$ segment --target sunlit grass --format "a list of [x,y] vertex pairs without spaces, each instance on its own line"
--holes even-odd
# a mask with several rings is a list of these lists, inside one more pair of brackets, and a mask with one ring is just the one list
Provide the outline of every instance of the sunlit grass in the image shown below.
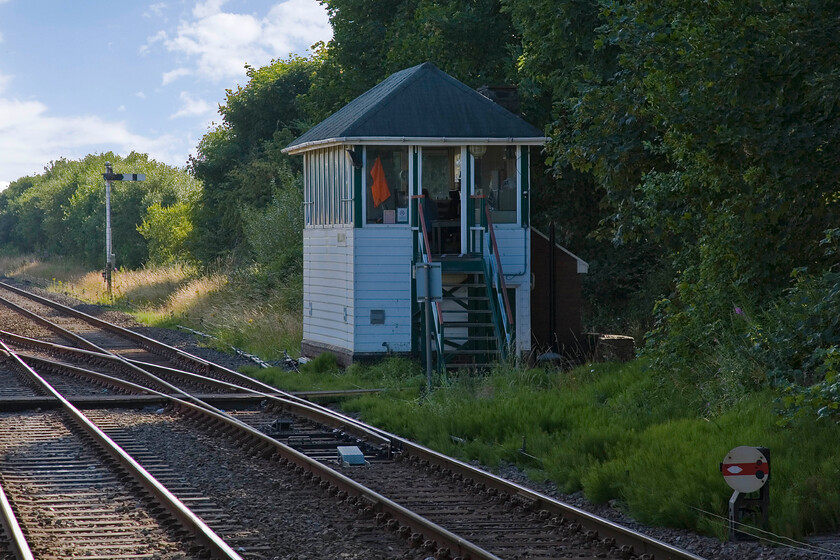
[[[63,284],[74,284],[90,272],[89,268],[83,266],[71,260],[61,258],[48,260],[43,260],[30,256],[0,256],[0,271],[3,275],[30,281],[39,285],[45,286],[59,282]],[[103,281],[100,275],[99,280]]]
[[31,281],[52,291],[69,295],[90,303],[112,304],[133,314],[141,323],[152,326],[175,327],[180,325],[200,331],[215,337],[213,345],[224,351],[233,346],[270,360],[283,358],[285,352],[298,356],[302,337],[302,318],[299,311],[300,278],[292,278],[283,289],[258,298],[252,296],[253,291],[247,284],[247,274],[218,271],[202,274],[194,267],[181,264],[132,270],[116,270],[112,277],[112,291],[109,296],[102,273],[63,259],[43,261],[30,257],[0,257],[0,271],[9,276]]

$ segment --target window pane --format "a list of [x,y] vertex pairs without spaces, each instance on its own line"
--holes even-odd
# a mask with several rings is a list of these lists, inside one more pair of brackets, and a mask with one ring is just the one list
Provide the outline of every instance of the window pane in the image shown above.
[[407,223],[409,199],[408,188],[408,147],[385,147],[371,146],[366,149],[367,158],[365,175],[366,185],[366,209],[367,223]]
[[435,208],[434,215],[443,220],[460,220],[460,149],[450,149],[424,148],[422,158],[422,173],[421,182],[423,192],[427,191],[430,198],[429,204],[434,203]]
[[488,204],[492,211],[492,216],[494,223],[516,223],[519,196],[517,190],[516,146],[488,146],[484,155],[475,159],[476,165],[475,179],[476,193],[486,195]]

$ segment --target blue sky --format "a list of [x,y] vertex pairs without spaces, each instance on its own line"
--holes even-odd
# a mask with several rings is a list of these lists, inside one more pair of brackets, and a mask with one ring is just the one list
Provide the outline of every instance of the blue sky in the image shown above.
[[49,162],[60,158],[79,159],[89,154],[110,151],[125,155],[132,151],[149,153],[155,160],[182,167],[212,122],[219,122],[218,105],[224,101],[225,91],[247,83],[244,65],[261,66],[292,53],[307,55],[314,43],[332,38],[325,9],[315,0],[169,0],[165,1],[89,0],[0,0],[0,189],[22,176],[40,173]]

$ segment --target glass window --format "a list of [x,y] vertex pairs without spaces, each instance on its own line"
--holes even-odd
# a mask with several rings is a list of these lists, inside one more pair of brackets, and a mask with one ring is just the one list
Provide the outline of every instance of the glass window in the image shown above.
[[[517,167],[516,146],[488,146],[483,154],[475,159],[475,182],[476,194],[482,194],[486,196],[486,203],[489,205],[494,223],[517,223],[517,214],[519,197],[517,190]],[[480,153],[479,149],[474,153]]]
[[429,203],[434,203],[435,213],[440,220],[460,220],[460,149],[432,148],[423,148],[422,157],[422,174],[421,181],[423,191],[427,191],[430,198]]
[[409,182],[408,171],[408,147],[387,147],[371,146],[366,148],[366,168],[365,172],[366,190],[366,221],[370,224],[383,224],[408,223],[408,211],[409,201],[408,186]]

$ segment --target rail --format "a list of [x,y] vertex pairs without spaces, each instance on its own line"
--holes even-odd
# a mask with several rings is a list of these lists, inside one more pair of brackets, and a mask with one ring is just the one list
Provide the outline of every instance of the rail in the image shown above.
[[[497,556],[419,515],[388,498],[364,486],[324,464],[278,441],[264,433],[230,416],[148,388],[147,391],[167,400],[186,416],[202,417],[224,430],[237,430],[255,451],[266,456],[276,454],[281,457],[280,464],[310,472],[314,481],[326,483],[357,498],[361,507],[371,507],[375,513],[380,513],[419,534],[424,535],[438,547],[447,548],[457,555],[474,560],[500,560]],[[163,500],[173,500],[176,505],[182,503],[153,478],[138,464],[74,407],[52,388],[31,368],[0,340],[3,351],[17,360],[18,365],[22,367],[48,391],[59,400],[81,426],[100,442],[110,442],[113,448],[110,452],[121,464],[133,473],[145,473],[150,481],[144,481],[143,485],[169,508],[171,505]],[[208,528],[209,533],[198,533],[198,539],[210,548],[217,558],[242,559],[230,549],[230,556],[220,554],[228,546]],[[184,524],[192,529],[204,524],[184,507],[171,512]]]
[[0,510],[2,525],[9,539],[11,547],[16,559],[21,560],[34,560],[34,556],[19,525],[18,521],[1,485],[0,487]]
[[214,558],[226,560],[242,560],[241,556],[232,549],[211,529],[129,455],[59,393],[0,339],[1,350],[6,354],[39,385],[61,403],[63,410],[72,418],[75,423],[91,437],[113,458],[118,462],[186,528],[194,534],[197,540],[207,547]]
[[[453,470],[461,472],[476,480],[481,479],[488,485],[504,490],[512,495],[518,495],[540,507],[575,520],[584,526],[613,537],[618,542],[634,546],[636,554],[652,554],[657,560],[674,559],[701,560],[698,556],[626,528],[611,523],[576,508],[484,472],[472,466],[448,457],[383,430],[365,424],[353,418],[284,392],[234,371],[211,363],[213,373],[228,375],[237,379],[252,392],[257,393],[252,387],[257,386],[262,389],[259,393],[273,393],[273,397],[290,402],[297,402],[334,418],[347,427],[353,426],[383,441],[387,441],[408,455],[415,455],[427,460],[445,464]],[[228,416],[173,397],[166,397],[172,402],[197,414],[208,415],[229,424],[235,424],[241,427],[241,423]],[[387,501],[379,501],[379,495],[358,493],[360,489],[352,484],[345,491],[362,499],[379,511],[387,511]],[[312,459],[295,453],[288,455],[284,451],[285,461],[314,473]],[[254,438],[261,440],[262,445],[281,449],[285,446],[261,433],[251,433]],[[403,521],[407,526],[421,528],[416,523],[420,521],[402,512],[392,516]],[[457,547],[467,544],[451,532],[444,541]],[[340,488],[345,482],[340,475],[337,481],[331,473],[322,480],[333,480]],[[494,557],[481,555],[483,551],[474,550],[475,558]],[[420,530],[430,535],[432,527],[426,526],[427,531]],[[197,359],[187,353],[182,354]]]

